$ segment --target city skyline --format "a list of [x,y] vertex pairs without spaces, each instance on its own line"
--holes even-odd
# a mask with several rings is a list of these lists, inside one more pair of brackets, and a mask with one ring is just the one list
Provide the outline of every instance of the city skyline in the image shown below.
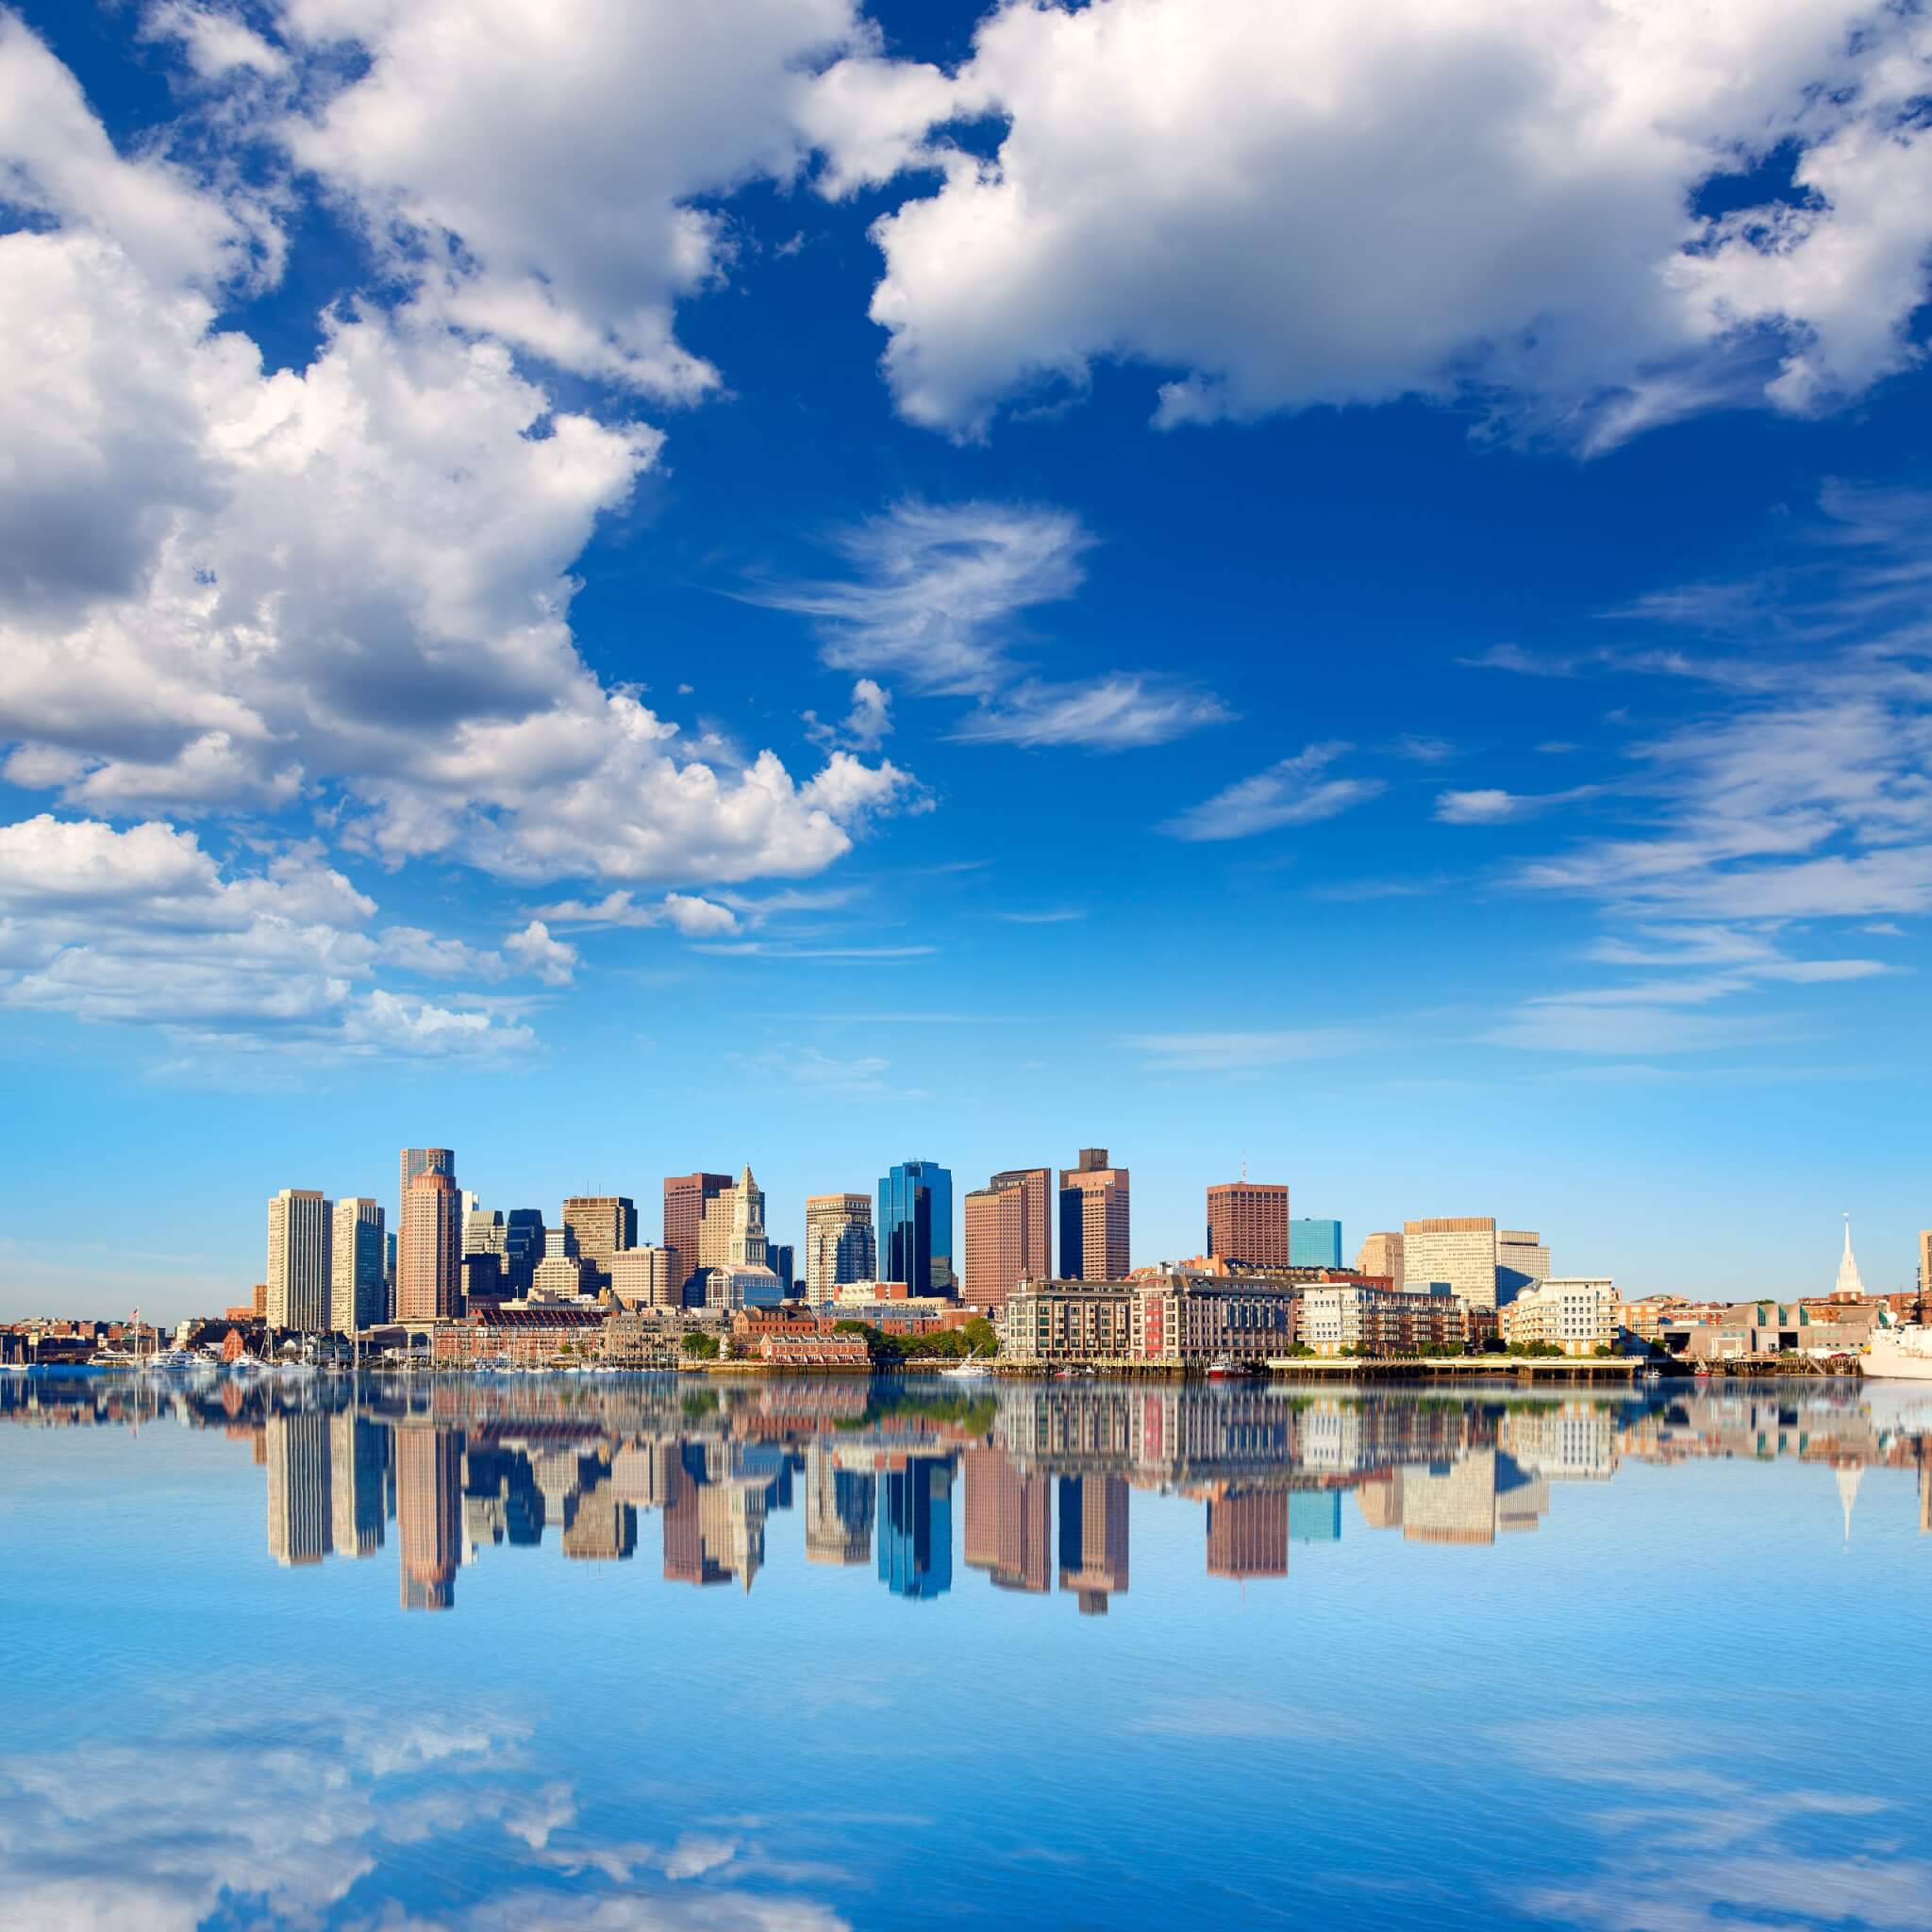
[[[1260,8],[1144,75],[1143,0],[1082,8],[782,7],[662,58],[641,10],[515,9],[445,70],[376,8],[341,43],[286,7],[225,38],[203,7],[104,12],[34,0],[0,25],[0,75],[31,111],[8,130],[7,341],[23,392],[72,401],[12,425],[24,491],[0,499],[0,1034],[17,1109],[8,1180],[43,1211],[7,1230],[0,1308],[197,1304],[256,1265],[234,1229],[291,1175],[390,1201],[363,1158],[369,1122],[464,1145],[464,1182],[494,1200],[620,1191],[739,1142],[775,1200],[870,1186],[912,1149],[969,1185],[1101,1138],[1141,1170],[1136,1255],[1193,1252],[1201,1189],[1251,1166],[1354,1235],[1468,1208],[1554,1229],[1620,1280],[1796,1291],[1808,1229],[1854,1210],[1875,1281],[1903,1282],[1932,1210],[1922,1104],[1932,1049],[1918,963],[1932,906],[1931,707],[1912,594],[1932,540],[1921,198],[1908,179],[1834,192],[1844,154],[1907,170],[1926,135],[1894,88],[1921,58],[1909,10],[1611,9],[1473,9],[1467,36],[1414,22],[1427,97],[1371,112],[1388,75],[1350,8]],[[1257,95],[1253,75],[1320,59],[1339,107]],[[449,108],[475,89],[517,106],[501,150]],[[1241,192],[1224,205],[1187,162],[1210,129]],[[1391,131],[1420,123],[1483,162],[1473,180]],[[1065,95],[1021,86],[1062,21]],[[1560,129],[1538,120],[1574,64],[1587,97]],[[1124,236],[1175,263],[1152,300]],[[1576,135],[1597,113],[1629,136],[1614,159]],[[1082,181],[1109,183],[1119,221],[1083,214]]]

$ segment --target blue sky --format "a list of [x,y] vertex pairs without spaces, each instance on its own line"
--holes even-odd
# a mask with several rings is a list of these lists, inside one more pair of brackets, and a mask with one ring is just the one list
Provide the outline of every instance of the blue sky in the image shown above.
[[1932,225],[1923,22],[1808,0],[1767,10],[1399,6],[1370,25],[1339,6],[857,10],[841,0],[679,8],[313,0],[232,9],[175,3],[0,15],[8,389],[0,489],[0,965],[12,1199],[0,1309],[206,1307],[256,1278],[264,1196],[282,1184],[389,1194],[399,1143],[454,1143],[461,1180],[504,1208],[619,1189],[654,1218],[661,1174],[753,1163],[784,1240],[809,1191],[868,1186],[895,1158],[944,1160],[959,1183],[1102,1142],[1135,1174],[1137,1259],[1195,1252],[1204,1185],[1248,1169],[1357,1237],[1417,1214],[1485,1213],[1544,1232],[1558,1270],[1737,1294],[1828,1287],[1844,1210],[1873,1285],[1905,1285],[1932,1201],[1923,1121],[1928,1050],[1918,959],[1932,895],[1932,677],[1918,608],[1932,567],[1923,305]]

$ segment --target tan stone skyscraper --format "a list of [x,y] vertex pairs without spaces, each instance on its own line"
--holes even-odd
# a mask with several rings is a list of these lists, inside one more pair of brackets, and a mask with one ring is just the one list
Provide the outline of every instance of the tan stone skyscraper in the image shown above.
[[1051,1170],[1036,1168],[1003,1172],[992,1176],[988,1188],[965,1195],[964,1275],[960,1299],[968,1305],[998,1309],[1020,1282],[1051,1278]]
[[405,1191],[397,1257],[396,1320],[408,1322],[426,1322],[453,1318],[461,1312],[461,1199],[452,1172],[427,1168],[417,1173]]
[[847,1192],[808,1197],[806,1203],[806,1274],[808,1295],[812,1300],[827,1300],[840,1284],[876,1278],[876,1241],[871,1194]]
[[318,1191],[283,1189],[269,1202],[265,1318],[270,1327],[322,1334],[331,1326],[332,1204]]
[[561,1222],[575,1235],[578,1256],[589,1261],[596,1272],[598,1290],[611,1285],[611,1257],[637,1245],[637,1215],[634,1203],[626,1197],[609,1196],[567,1197],[562,1203]]
[[1922,1304],[1922,1321],[1925,1314],[1925,1303],[1932,1300],[1932,1228],[1921,1232],[1919,1239],[1919,1256],[1918,1287]]
[[1110,1166],[1106,1148],[1083,1148],[1074,1169],[1059,1171],[1059,1267],[1061,1278],[1093,1281],[1124,1280],[1130,1270],[1130,1208],[1128,1170]]
[[331,1244],[331,1327],[340,1333],[352,1333],[386,1320],[388,1314],[385,1257],[385,1216],[381,1205],[372,1197],[343,1197],[334,1205]]
[[1412,1291],[1451,1293],[1477,1307],[1497,1307],[1497,1241],[1494,1217],[1446,1217],[1407,1221],[1404,1224],[1405,1286]]
[[1397,1289],[1405,1287],[1405,1237],[1399,1233],[1381,1232],[1369,1235],[1362,1242],[1356,1260],[1356,1272],[1361,1274],[1391,1278]]
[[1210,1186],[1207,1191],[1208,1255],[1261,1267],[1285,1267],[1291,1265],[1290,1219],[1290,1189],[1285,1185],[1257,1184],[1242,1181]]
[[396,1504],[400,1548],[400,1603],[404,1610],[444,1610],[454,1607],[454,1580],[462,1557],[460,1487],[464,1440],[460,1432],[414,1424],[395,1430]]

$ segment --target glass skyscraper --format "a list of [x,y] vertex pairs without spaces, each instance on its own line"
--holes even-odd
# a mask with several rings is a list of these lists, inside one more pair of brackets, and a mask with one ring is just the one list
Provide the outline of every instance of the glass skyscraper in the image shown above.
[[950,1171],[930,1161],[908,1160],[892,1167],[878,1182],[876,1231],[878,1279],[906,1283],[914,1295],[953,1294],[958,1284],[953,1263],[953,1195]]
[[951,1497],[952,1471],[948,1462],[929,1457],[913,1457],[903,1470],[889,1470],[880,1477],[877,1574],[895,1595],[918,1599],[938,1597],[951,1588],[952,1533]]
[[1342,1225],[1338,1219],[1297,1218],[1290,1223],[1290,1264],[1298,1267],[1341,1268]]

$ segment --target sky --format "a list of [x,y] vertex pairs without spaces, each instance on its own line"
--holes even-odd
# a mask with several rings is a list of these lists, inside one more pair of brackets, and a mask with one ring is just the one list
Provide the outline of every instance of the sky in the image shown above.
[[1483,1213],[1544,1234],[1557,1270],[1653,1290],[1743,1295],[1828,1289],[1848,1212],[1868,1285],[1906,1287],[1932,1205],[1923,948],[1932,896],[1932,486],[1925,301],[1932,234],[1931,24],[1914,11],[1793,0],[1270,5],[1264,0],[860,8],[849,0],[414,0],[157,1],[0,9],[0,1034],[8,1077],[0,1313],[206,1309],[258,1278],[266,1196],[284,1185],[392,1197],[399,1145],[453,1145],[460,1182],[504,1208],[623,1191],[654,1235],[663,1174],[753,1165],[774,1240],[800,1239],[807,1193],[872,1186],[895,1159],[941,1160],[968,1187],[1100,1143],[1132,1172],[1137,1263],[1199,1252],[1205,1185],[1248,1172],[1358,1238],[1421,1215]]

